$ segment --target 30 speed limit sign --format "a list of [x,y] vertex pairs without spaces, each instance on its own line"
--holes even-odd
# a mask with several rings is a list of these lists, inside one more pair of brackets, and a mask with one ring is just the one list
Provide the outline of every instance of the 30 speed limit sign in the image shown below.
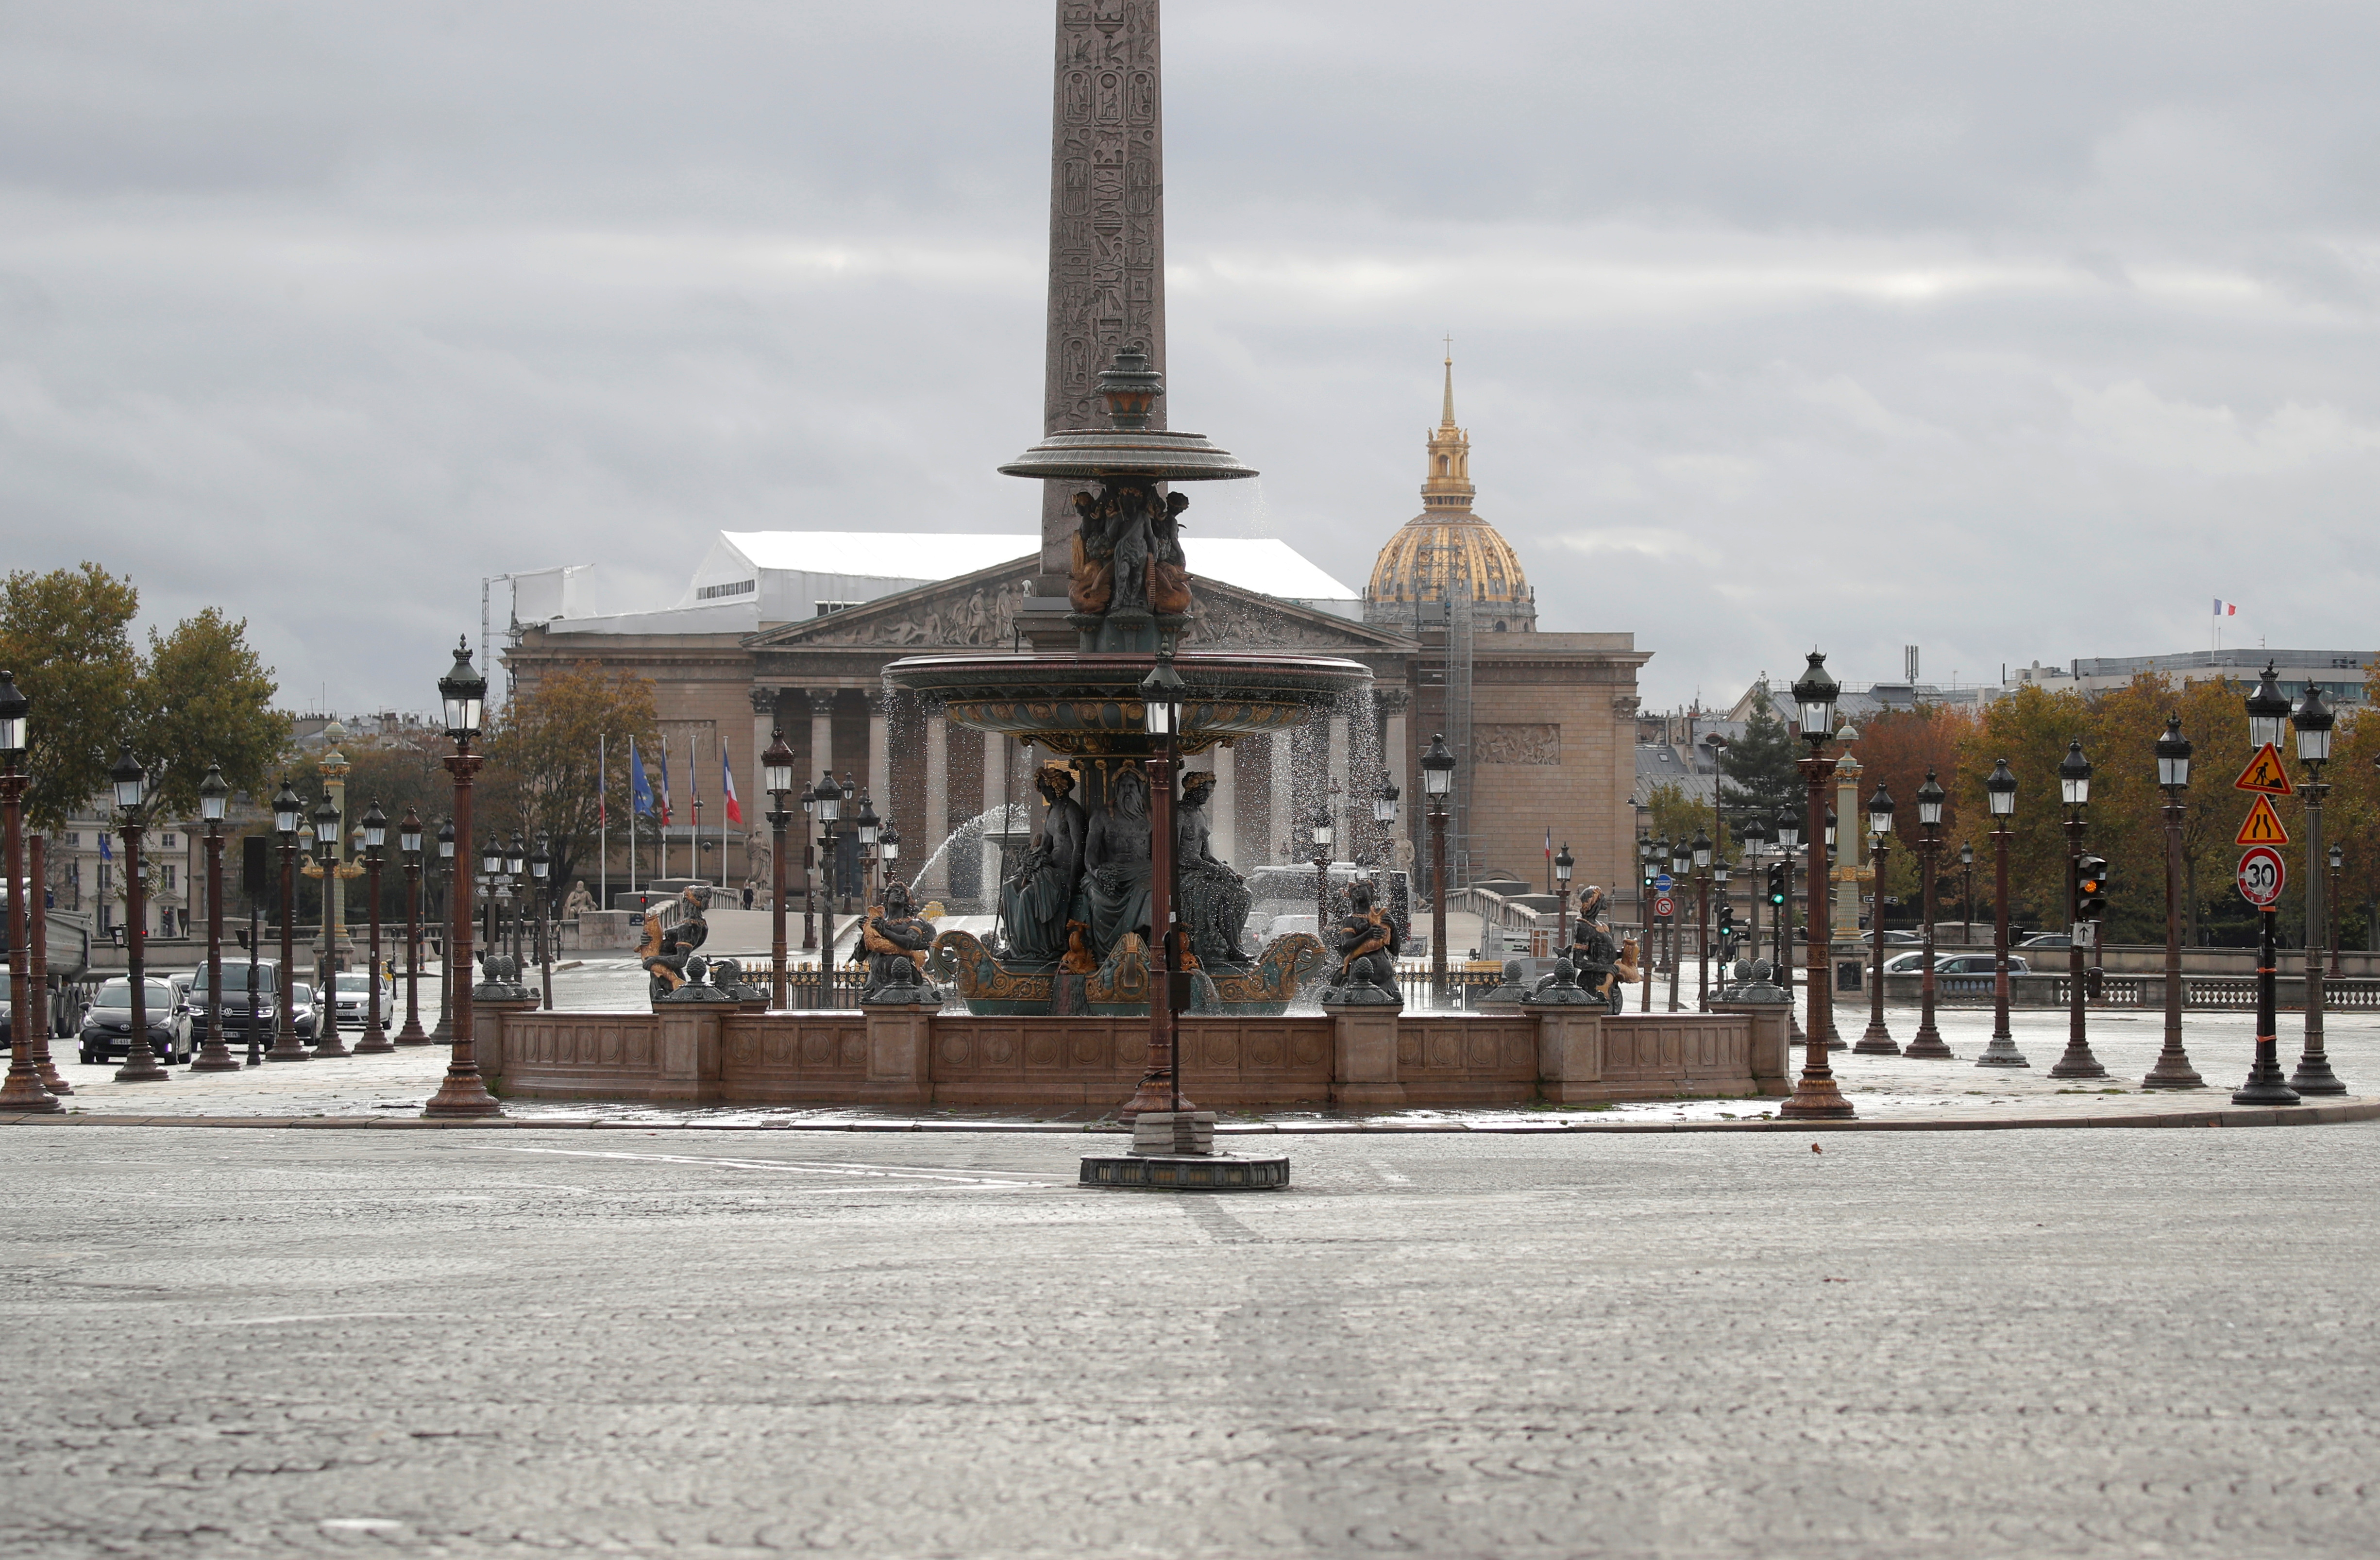
[[2269,846],[2256,846],[2246,851],[2240,858],[2237,877],[2240,890],[2247,901],[2261,909],[2270,907],[2278,900],[2286,879],[2286,870],[2282,857]]

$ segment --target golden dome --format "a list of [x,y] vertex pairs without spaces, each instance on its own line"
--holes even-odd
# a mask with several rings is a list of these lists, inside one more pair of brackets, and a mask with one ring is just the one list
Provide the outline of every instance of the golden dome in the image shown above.
[[1515,553],[1500,533],[1472,510],[1475,489],[1468,475],[1469,438],[1454,421],[1451,357],[1447,362],[1442,423],[1428,435],[1428,459],[1423,490],[1425,511],[1406,523],[1378,553],[1366,592],[1366,619],[1388,624],[1413,623],[1424,603],[1445,603],[1451,582],[1467,583],[1477,630],[1529,632],[1534,629],[1534,597]]

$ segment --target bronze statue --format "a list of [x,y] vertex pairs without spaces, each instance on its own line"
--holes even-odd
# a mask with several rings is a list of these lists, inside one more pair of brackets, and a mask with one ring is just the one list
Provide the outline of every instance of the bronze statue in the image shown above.
[[1087,836],[1082,891],[1088,912],[1092,950],[1103,961],[1123,935],[1145,932],[1150,922],[1151,872],[1148,785],[1136,763],[1121,764],[1110,783],[1109,805],[1091,816]]
[[1189,771],[1182,780],[1182,796],[1175,818],[1177,892],[1193,949],[1200,961],[1238,964],[1246,961],[1239,941],[1253,901],[1241,877],[1211,853],[1211,828],[1207,810],[1217,779],[1211,771]]
[[1614,1013],[1621,1010],[1621,990],[1641,973],[1634,967],[1635,946],[1632,938],[1624,952],[1614,941],[1603,918],[1609,901],[1600,886],[1590,884],[1582,892],[1567,960],[1575,972],[1579,986],[1605,999]]
[[1070,603],[1075,611],[1094,615],[1105,614],[1112,599],[1114,574],[1112,541],[1109,533],[1109,515],[1113,507],[1111,502],[1104,504],[1087,490],[1075,492],[1072,501],[1078,515],[1078,529],[1073,540]]
[[650,975],[650,996],[657,999],[674,992],[686,982],[686,961],[707,940],[708,929],[706,915],[710,891],[710,885],[698,883],[687,887],[679,897],[683,913],[675,925],[663,929],[662,906],[649,908],[644,919],[644,936],[637,950],[640,964]]
[[1073,796],[1076,778],[1067,766],[1049,763],[1037,771],[1034,784],[1049,806],[1041,838],[1026,856],[1016,875],[1002,887],[1003,922],[1007,930],[1004,956],[1020,963],[1049,963],[1064,953],[1066,930],[1081,873],[1088,827],[1084,808]]
[[594,897],[586,889],[583,880],[574,880],[563,904],[561,913],[565,918],[573,919],[598,909]]
[[1402,1004],[1394,961],[1402,944],[1394,920],[1374,903],[1374,890],[1369,881],[1356,880],[1346,889],[1347,913],[1331,924],[1325,942],[1340,957],[1339,975],[1320,996],[1325,1004]]
[[1189,504],[1188,495],[1177,492],[1169,495],[1161,511],[1152,514],[1152,541],[1148,564],[1148,599],[1152,611],[1162,614],[1187,615],[1193,603],[1185,556],[1179,536],[1180,516]]
[[932,925],[914,913],[907,887],[896,879],[886,886],[883,904],[868,909],[852,961],[865,960],[868,978],[860,998],[861,1002],[939,1002],[940,991],[922,978],[934,936]]

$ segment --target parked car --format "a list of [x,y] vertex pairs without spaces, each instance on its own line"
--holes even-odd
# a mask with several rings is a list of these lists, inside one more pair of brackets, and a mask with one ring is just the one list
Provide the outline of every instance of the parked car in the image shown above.
[[[1993,953],[1937,954],[1936,971],[1937,974],[1989,975],[1994,973],[1995,965]],[[1890,957],[1884,965],[1887,973],[1919,973],[1924,970],[1925,952],[1921,949]],[[2011,974],[2030,973],[2029,965],[2022,957],[2010,953],[2008,965]]]
[[2023,938],[2013,946],[2027,949],[2066,950],[2071,948],[2070,932],[2041,932]]
[[[79,1059],[88,1066],[128,1057],[132,1034],[132,986],[128,977],[103,982],[79,1031]],[[144,1015],[150,1048],[160,1062],[173,1065],[189,1061],[194,1050],[188,1004],[179,1000],[169,980],[143,979]]]
[[[1921,933],[1903,929],[1887,929],[1881,935],[1886,947],[1900,945],[1919,945],[1923,940]],[[1872,945],[1877,934],[1872,930],[1861,933],[1859,940]]]
[[[222,1023],[226,1036],[237,1036],[244,1042],[249,1021],[248,988],[249,967],[245,959],[225,959],[222,968],[225,1005]],[[258,1027],[269,1035],[275,1019],[278,993],[279,967],[275,960],[262,960],[257,964],[255,1018]],[[214,994],[208,986],[203,966],[195,974],[189,995],[194,1025],[202,1032],[210,1019]]]
[[[369,1016],[370,977],[364,971],[340,972],[334,976],[338,1022],[344,1030],[359,1031]],[[393,1010],[395,994],[394,979],[382,976],[379,1013],[385,1023]]]

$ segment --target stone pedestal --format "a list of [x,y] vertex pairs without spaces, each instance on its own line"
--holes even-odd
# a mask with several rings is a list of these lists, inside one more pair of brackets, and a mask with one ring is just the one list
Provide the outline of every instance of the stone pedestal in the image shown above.
[[1322,1008],[1333,1022],[1332,1103],[1337,1108],[1366,1111],[1403,1108],[1407,1094],[1398,1078],[1398,1029],[1402,1010],[1386,1005],[1342,1006],[1326,1002]]
[[880,1003],[866,1006],[867,1079],[866,1093],[871,1104],[921,1107],[930,1103],[929,1053],[932,1023],[940,1003],[909,1005]]
[[735,1006],[726,1002],[665,1001],[654,1004],[660,1020],[659,1076],[651,1096],[657,1101],[710,1104],[723,1099],[723,1020]]
[[1214,1151],[1215,1112],[1183,1111],[1179,1112],[1144,1112],[1134,1119],[1132,1153],[1141,1155],[1211,1155]]
[[1780,999],[1742,1001],[1713,1000],[1713,1012],[1743,1014],[1752,1019],[1751,1069],[1758,1093],[1763,1096],[1786,1097],[1793,1093],[1793,1069],[1791,1040],[1791,1003],[1782,1000],[1782,990],[1771,986]]
[[525,996],[520,998],[473,998],[474,1058],[480,1075],[492,1091],[504,1071],[508,1018],[539,1010],[538,999]]
[[1544,1099],[1556,1105],[1581,1104],[1602,1098],[1602,1023],[1607,1011],[1602,1006],[1534,1005],[1528,1010],[1537,1020],[1539,1092]]

